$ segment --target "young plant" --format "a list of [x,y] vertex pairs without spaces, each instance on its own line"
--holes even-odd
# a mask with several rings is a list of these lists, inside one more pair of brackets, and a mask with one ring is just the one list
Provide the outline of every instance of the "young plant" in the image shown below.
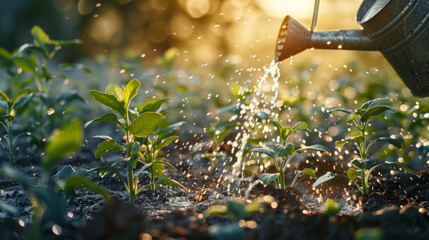
[[7,138],[5,138],[6,142],[8,146],[4,146],[2,142],[0,145],[4,152],[8,154],[9,160],[12,167],[15,163],[15,143],[18,138],[24,134],[24,131],[14,138],[13,136],[12,124],[15,119],[16,113],[25,106],[26,103],[30,100],[31,96],[31,89],[24,89],[11,99],[7,94],[0,90],[0,122],[1,126],[5,129]]
[[[308,150],[314,150],[324,152],[331,152],[327,147],[317,144],[296,149],[292,144],[287,142],[288,137],[295,133],[300,129],[306,129],[308,128],[307,124],[303,122],[299,122],[292,127],[285,127],[275,120],[271,120],[270,123],[276,127],[281,143],[274,146],[273,150],[265,148],[253,148],[251,151],[260,153],[265,154],[271,157],[275,166],[277,173],[264,173],[259,175],[259,180],[264,184],[274,181],[276,187],[282,189],[286,189],[285,177],[285,173],[288,166],[291,160],[298,154]],[[300,174],[306,174],[316,178],[316,174],[314,170],[309,168],[305,168],[297,173],[293,181],[290,186],[293,188],[297,182]]]
[[[105,93],[93,90],[90,91],[90,95],[98,102],[108,107],[119,114],[120,118],[115,114],[109,113],[102,116],[85,124],[85,127],[93,123],[103,121],[109,121],[114,123],[123,130],[125,142],[116,142],[109,136],[97,136],[93,137],[105,140],[98,145],[95,155],[97,158],[109,153],[116,151],[121,151],[124,157],[112,166],[99,167],[91,170],[105,174],[109,172],[114,173],[122,180],[129,195],[129,203],[134,204],[135,197],[145,189],[149,187],[155,191],[155,184],[179,187],[187,191],[185,187],[179,183],[163,175],[165,166],[177,170],[170,163],[160,160],[161,149],[179,138],[173,132],[184,123],[180,122],[161,128],[165,115],[156,112],[167,99],[152,99],[146,102],[145,105],[138,105],[136,110],[130,109],[130,101],[138,94],[138,90],[141,84],[138,80],[134,79],[129,82],[126,86],[122,88],[115,84],[111,84],[106,88]],[[150,177],[150,183],[143,186],[139,186],[139,179],[144,173],[148,173]],[[127,163],[127,170],[126,177],[122,175],[120,169],[114,166],[123,162]],[[139,162],[143,164],[141,168],[137,170]]]
[[[29,196],[30,202],[33,210],[32,221],[28,231],[22,231],[18,224],[15,224],[20,235],[20,239],[41,239],[43,234],[52,231],[53,223],[60,226],[70,222],[70,220],[67,216],[66,201],[48,185],[50,173],[53,167],[59,163],[64,157],[71,154],[81,146],[83,135],[82,127],[80,121],[73,121],[60,129],[55,130],[47,142],[46,153],[42,161],[42,168],[41,177],[37,183],[31,178],[17,169],[7,164],[0,166],[0,174],[9,177],[19,184]],[[64,180],[68,188],[75,187],[87,188],[102,195],[106,200],[110,200],[110,196],[105,190],[94,184],[88,179],[82,176],[74,176]],[[17,212],[16,208],[1,202],[0,207],[13,215]],[[11,219],[17,221],[18,219]]]
[[401,144],[398,140],[388,137],[376,137],[371,140],[369,140],[367,129],[368,128],[369,120],[389,110],[394,111],[391,107],[379,104],[389,98],[377,98],[364,103],[359,109],[353,110],[355,111],[342,108],[334,108],[329,112],[334,112],[336,111],[343,112],[348,114],[347,123],[353,123],[355,127],[359,130],[359,134],[345,139],[337,143],[337,147],[341,148],[345,144],[349,142],[354,142],[357,147],[360,158],[353,159],[350,163],[352,167],[348,169],[346,175],[329,172],[318,178],[313,187],[320,185],[320,184],[336,177],[342,177],[347,179],[351,182],[355,184],[362,194],[367,194],[369,190],[368,189],[369,177],[372,171],[381,166],[392,166],[401,168],[406,172],[417,175],[416,172],[399,163],[391,162],[377,163],[374,159],[368,158],[368,154],[376,142],[383,141],[388,143],[399,149],[401,148]]
[[236,122],[230,121],[225,121],[212,126],[208,128],[205,128],[205,132],[211,137],[211,142],[209,143],[210,149],[210,151],[205,154],[204,157],[208,158],[210,161],[211,165],[210,169],[212,170],[210,171],[215,171],[216,166],[217,162],[226,159],[227,157],[226,153],[220,151],[221,146],[224,144],[224,140],[225,138],[231,131],[236,125]]

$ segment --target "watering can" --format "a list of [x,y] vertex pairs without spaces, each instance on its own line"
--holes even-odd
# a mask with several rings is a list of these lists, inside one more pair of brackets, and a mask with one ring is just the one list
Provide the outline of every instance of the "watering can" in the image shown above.
[[364,30],[313,31],[316,25],[319,5],[320,0],[316,0],[313,15],[312,26],[309,30],[288,15],[284,19],[280,29],[277,41],[275,55],[275,61],[282,61],[306,49],[338,49],[380,51],[392,66],[414,96],[419,97],[429,97],[429,0],[364,0],[359,9],[356,18],[357,23],[362,26]]

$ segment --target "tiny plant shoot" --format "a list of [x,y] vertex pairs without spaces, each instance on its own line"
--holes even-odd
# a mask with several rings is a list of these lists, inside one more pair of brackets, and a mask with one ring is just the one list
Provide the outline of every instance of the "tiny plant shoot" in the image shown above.
[[[103,121],[109,121],[114,123],[123,130],[125,142],[116,142],[109,136],[97,136],[93,137],[105,140],[98,145],[95,155],[97,158],[114,151],[121,151],[125,157],[114,164],[116,165],[122,162],[127,162],[127,173],[124,177],[118,168],[114,166],[99,167],[91,170],[105,174],[109,172],[114,173],[118,176],[124,184],[129,196],[129,203],[134,204],[135,197],[145,189],[149,187],[155,191],[155,184],[177,187],[187,190],[183,185],[163,175],[164,166],[175,169],[170,163],[160,160],[161,149],[179,138],[173,132],[184,122],[180,122],[161,128],[165,116],[162,113],[156,112],[167,99],[152,99],[146,102],[145,106],[138,105],[136,109],[130,109],[130,101],[138,94],[138,90],[141,84],[138,80],[134,79],[129,82],[126,86],[122,88],[115,84],[111,84],[106,88],[105,93],[93,90],[90,91],[90,95],[97,101],[115,111],[118,115],[111,113],[106,114],[85,124],[85,127],[93,123]],[[144,174],[149,174],[150,178],[150,183],[143,186],[139,186],[139,179]],[[143,164],[143,168],[137,169],[139,162]]]
[[0,122],[1,126],[5,129],[7,138],[5,138],[6,142],[8,146],[7,147],[0,143],[0,146],[8,155],[10,163],[13,166],[15,163],[15,143],[18,138],[24,134],[23,132],[14,138],[12,130],[12,124],[15,119],[16,113],[25,106],[26,103],[30,100],[31,96],[31,89],[24,89],[11,99],[7,94],[0,90]]
[[[271,157],[275,166],[277,173],[264,173],[259,175],[259,180],[264,184],[274,181],[276,187],[282,189],[286,189],[285,178],[284,174],[291,160],[298,154],[308,150],[314,150],[324,152],[331,152],[327,147],[317,144],[296,149],[292,144],[287,142],[288,137],[295,133],[300,129],[306,129],[308,128],[307,124],[303,122],[299,122],[292,127],[285,127],[275,120],[271,120],[270,123],[276,127],[281,143],[274,146],[273,150],[265,148],[255,148],[250,151],[261,153],[265,154]],[[293,188],[297,182],[300,175],[305,174],[316,177],[315,170],[308,168],[298,172],[290,186]]]
[[357,147],[360,158],[353,159],[350,163],[352,167],[348,169],[346,175],[329,172],[319,178],[313,185],[314,188],[320,184],[336,177],[343,177],[354,183],[363,194],[367,194],[369,190],[368,189],[369,177],[372,171],[377,168],[383,166],[392,166],[402,168],[405,172],[417,175],[416,172],[399,163],[391,162],[378,163],[373,159],[367,157],[369,152],[376,142],[383,141],[388,143],[399,149],[401,148],[401,144],[398,140],[388,137],[376,137],[371,140],[368,140],[368,136],[367,129],[369,120],[389,110],[394,111],[391,107],[379,104],[382,102],[390,99],[386,98],[377,98],[364,103],[359,109],[353,110],[355,111],[342,108],[334,108],[329,112],[333,112],[337,111],[346,113],[348,115],[347,119],[347,123],[352,123],[359,131],[359,135],[353,136],[337,143],[337,147],[341,148],[345,144],[349,142],[354,142]]

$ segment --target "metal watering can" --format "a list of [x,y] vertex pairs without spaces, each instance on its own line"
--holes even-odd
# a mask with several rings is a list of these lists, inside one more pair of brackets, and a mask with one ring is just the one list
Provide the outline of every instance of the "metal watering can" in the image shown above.
[[320,0],[316,0],[313,15],[312,25],[310,31],[290,16],[286,16],[281,26],[276,44],[275,61],[282,61],[308,48],[321,49],[338,49],[380,51],[396,71],[405,84],[415,97],[429,97],[429,0],[366,0],[361,4],[356,17],[357,23],[363,26],[363,30],[341,30],[313,32],[316,25],[319,5]]

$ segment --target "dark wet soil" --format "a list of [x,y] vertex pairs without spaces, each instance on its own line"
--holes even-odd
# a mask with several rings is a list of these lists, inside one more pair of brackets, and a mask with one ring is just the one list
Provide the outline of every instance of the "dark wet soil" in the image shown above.
[[[103,177],[93,174],[93,180],[108,189],[114,201],[106,203],[101,196],[86,190],[78,189],[74,197],[67,202],[68,210],[74,220],[62,226],[62,234],[56,237],[49,228],[43,230],[43,239],[270,239],[371,239],[429,239],[429,171],[420,170],[420,178],[401,172],[392,172],[388,169],[381,172],[374,172],[370,180],[371,194],[362,197],[356,189],[345,182],[332,182],[324,184],[319,191],[310,189],[312,179],[304,178],[295,189],[278,190],[272,185],[256,185],[248,195],[248,202],[264,195],[271,195],[276,202],[264,203],[262,208],[240,219],[236,219],[230,215],[216,215],[206,216],[206,209],[213,204],[224,204],[231,199],[244,198],[246,189],[253,181],[252,177],[243,178],[239,185],[234,184],[227,172],[207,170],[210,163],[177,153],[172,155],[168,160],[178,167],[178,172],[167,170],[166,175],[182,183],[190,190],[188,194],[178,188],[158,187],[155,193],[148,190],[136,197],[135,206],[130,206],[124,187],[118,179],[108,175]],[[16,206],[19,210],[19,219],[28,224],[32,213],[27,194],[22,188],[10,179],[0,176],[0,201]],[[322,208],[313,209],[306,199],[311,198],[324,202],[329,197],[337,200],[343,196],[346,189],[349,193],[349,202],[361,206],[359,214],[346,211],[335,217],[330,217],[324,213]],[[109,165],[109,160],[95,161],[87,151],[64,163],[70,164],[76,169],[89,169],[96,166]],[[0,223],[1,239],[19,239],[14,222],[3,219]],[[21,164],[18,168],[36,181],[41,169],[36,165]],[[319,165],[330,166],[335,165],[327,160]],[[297,168],[307,167],[306,164],[300,164]],[[232,163],[226,163],[226,168],[230,168]]]

